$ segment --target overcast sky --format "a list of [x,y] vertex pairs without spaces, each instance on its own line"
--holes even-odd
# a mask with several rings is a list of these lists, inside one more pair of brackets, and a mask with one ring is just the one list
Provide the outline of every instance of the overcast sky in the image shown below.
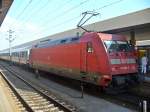
[[12,42],[12,46],[18,45],[26,42],[41,38],[50,35],[60,32],[68,30],[74,28],[76,28],[77,23],[79,22],[82,17],[81,13],[87,11],[95,11],[101,14],[95,17],[94,17],[88,22],[85,24],[89,24],[95,22],[100,21],[114,17],[130,13],[148,8],[150,8],[150,0],[14,0],[14,1],[0,29],[0,50],[7,48],[8,48],[8,40],[5,39],[8,38],[8,30],[10,29],[14,31],[15,32],[11,35],[16,39]]

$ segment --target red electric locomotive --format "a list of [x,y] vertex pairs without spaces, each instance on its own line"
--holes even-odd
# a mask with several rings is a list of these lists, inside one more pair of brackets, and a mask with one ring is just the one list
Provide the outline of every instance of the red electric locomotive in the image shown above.
[[88,33],[84,33],[81,37],[70,37],[61,39],[49,40],[40,43],[36,45],[32,48],[30,53],[29,62],[30,66],[37,70],[42,70],[54,73],[58,75],[60,75],[64,77],[68,77],[73,79],[80,80],[90,83],[104,87],[111,86],[115,87],[116,86],[125,84],[129,84],[137,81],[137,71],[136,56],[134,50],[128,43],[125,37],[118,35],[101,33],[93,32],[86,32]]

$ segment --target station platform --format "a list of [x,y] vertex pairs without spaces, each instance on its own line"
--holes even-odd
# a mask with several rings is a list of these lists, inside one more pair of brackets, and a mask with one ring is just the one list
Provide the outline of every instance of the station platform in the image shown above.
[[0,112],[19,112],[19,110],[17,106],[16,107],[15,103],[10,95],[8,90],[6,86],[2,80],[2,78],[0,75]]

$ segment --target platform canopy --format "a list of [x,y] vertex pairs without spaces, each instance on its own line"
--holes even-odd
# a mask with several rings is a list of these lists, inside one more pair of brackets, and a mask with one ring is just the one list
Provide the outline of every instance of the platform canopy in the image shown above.
[[116,33],[120,32],[127,31],[134,29],[150,28],[150,8],[149,8],[142,10],[131,13],[124,15],[112,18],[102,21],[97,22],[86,26],[86,28],[90,30],[95,29],[97,31],[99,31],[109,33]]
[[0,27],[2,23],[11,5],[13,1],[14,0],[0,0]]

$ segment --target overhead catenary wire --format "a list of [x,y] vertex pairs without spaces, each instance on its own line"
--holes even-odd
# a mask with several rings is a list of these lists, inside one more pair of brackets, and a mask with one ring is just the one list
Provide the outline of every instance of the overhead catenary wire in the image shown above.
[[[105,8],[105,7],[109,7],[109,6],[114,5],[124,0],[118,0],[110,3],[101,7],[93,10],[96,11]],[[82,5],[83,4],[90,0],[86,0],[80,3],[78,6]],[[55,18],[53,18],[55,21],[57,18],[60,18],[60,15],[55,17]],[[71,10],[67,10],[63,12],[66,14],[65,12],[67,12],[67,11],[71,11]],[[74,9],[78,7],[74,7],[70,9]],[[48,21],[44,22],[47,23]],[[49,21],[50,21],[50,20]],[[64,22],[65,23],[65,22]],[[48,24],[47,25],[48,25]]]
[[[58,17],[60,20],[60,17],[64,16],[68,13],[69,13],[74,10],[81,6],[82,5],[89,1],[90,0],[85,0],[81,2],[77,5],[75,6],[74,6],[69,9],[68,9],[63,12],[65,14],[59,15],[58,13],[58,15],[54,17],[54,19],[55,21]],[[67,20],[67,24],[71,22],[73,20],[75,20],[72,18],[70,19],[69,19],[62,22],[52,26],[53,29],[61,26],[66,24],[66,22]],[[109,4],[103,6],[94,10],[95,11],[97,11],[106,7],[108,7],[112,5],[116,4],[124,0],[118,0],[114,2],[112,2]],[[32,0],[30,0],[26,6],[21,12],[23,12],[24,14],[25,11],[29,6],[31,4]],[[43,23],[47,23],[43,25],[44,24],[41,24],[45,27],[47,24],[48,26],[47,22],[47,21]],[[49,28],[46,29],[46,28],[43,30],[42,31],[47,31]],[[68,1],[66,2],[65,2],[64,6],[67,2],[68,2],[70,1]],[[79,15],[77,18],[74,18],[76,19],[80,17]],[[41,31],[39,32],[40,34],[41,32]],[[50,21],[49,19],[48,21]],[[38,34],[37,32],[36,34]]]
[[89,1],[90,0],[83,0],[85,1],[81,2],[75,6],[72,7],[62,12],[49,20],[49,19],[42,24],[44,26],[49,24],[49,21],[51,21],[55,20],[56,22],[56,19],[61,19],[59,18],[67,14],[76,9],[82,5]]
[[[74,0],[69,0],[65,2],[66,3],[61,4],[58,6],[53,10],[49,10],[48,12],[44,13],[44,16],[41,16],[40,19],[45,19],[46,16],[47,18],[47,15],[52,13],[55,12],[55,13],[59,11],[64,7],[68,5],[69,3],[73,1]],[[58,9],[59,9],[59,10],[58,11]]]
[[[29,1],[25,7],[23,9],[17,16],[15,19],[17,20],[17,19],[21,18],[21,15],[23,15],[26,9],[29,7],[33,0],[29,0]],[[12,25],[16,23],[14,23],[10,26],[14,26]]]
[[[69,19],[68,19],[62,22],[55,25],[51,26],[53,30],[57,28],[58,28],[59,25],[59,27],[67,24],[71,22],[80,17],[80,15],[77,16]],[[42,33],[41,32],[46,31],[50,30],[48,29],[50,28],[46,28],[42,30],[40,33],[35,33],[34,36],[39,36],[37,35]]]
[[[73,0],[68,0],[68,1],[61,5],[56,8],[56,9],[48,11],[48,12],[43,14],[45,15],[43,16],[38,17],[40,21],[41,19],[44,20],[42,19],[47,19],[48,18],[47,15],[54,12],[56,13],[58,11],[65,6],[67,6],[65,5],[69,3]],[[24,24],[28,22],[32,19],[33,16],[30,16],[30,17],[26,19],[27,20],[22,23]],[[43,10],[46,6],[47,4],[48,6],[48,2],[53,1],[51,0],[50,1],[48,0],[48,1],[45,6],[45,3],[42,8]],[[40,10],[42,9],[38,9],[37,11],[33,11],[35,12],[30,15],[34,14],[32,15],[37,14],[38,11],[39,14],[38,10],[42,11]],[[59,10],[58,9],[59,7]]]
[[[61,8],[65,7],[67,4],[69,4],[70,2],[74,0],[68,0],[67,2],[65,2],[64,3],[53,10],[51,10],[46,13],[45,13],[45,16],[37,17],[43,20],[43,19],[47,19],[47,18],[49,19],[47,16],[48,16],[48,15],[50,12],[53,13],[53,12],[56,12],[59,11]],[[36,11],[34,11],[34,13],[31,14],[31,15],[36,15],[40,13],[38,12],[39,9],[40,11],[46,7],[46,5],[48,5],[48,2],[52,1],[52,0],[48,0],[42,7],[39,8]],[[24,25],[25,23],[29,22],[31,19],[33,19],[33,16],[29,16],[29,17],[27,17],[27,19],[25,19],[25,21],[23,21],[23,23],[21,23],[21,25]],[[49,20],[44,23],[47,23]],[[58,10],[58,8],[60,9]],[[33,12],[33,11],[32,11]],[[38,12],[38,13],[37,12]]]
[[32,2],[32,0],[30,0],[20,13],[19,13],[17,17],[16,16],[17,19],[21,17],[21,16],[29,6]]
[[[118,0],[113,2],[112,2],[106,5],[100,7],[96,9],[93,10],[95,11],[108,7],[116,4],[121,2],[122,1],[124,0]],[[60,25],[65,25],[66,23],[67,22],[65,21],[61,23],[56,25],[52,26],[52,28],[60,27]],[[70,22],[69,21],[71,20],[72,21],[73,18],[72,18],[68,20],[67,21],[69,24]],[[41,31],[46,31],[50,29],[46,28],[48,29],[45,28],[45,29]],[[81,3],[80,4],[86,3],[85,2],[85,1]],[[78,18],[82,16],[77,16]],[[35,33],[38,34],[40,33]]]
[[[39,7],[37,6],[31,7],[35,4],[37,4],[42,0],[33,0],[31,4],[29,4],[31,5],[26,8],[27,13],[28,11],[29,13],[25,14],[27,15],[23,17],[22,20],[23,21],[25,19],[29,16],[30,16],[31,13],[37,8]],[[33,8],[32,9],[32,10],[29,9]]]
[[[59,14],[59,16],[60,18],[60,16],[64,16],[64,12],[66,14],[77,8],[81,5],[82,5],[88,1],[90,0],[84,0],[83,2],[79,2],[81,3],[67,10],[62,13]],[[18,15],[16,18],[16,20],[20,18],[21,18],[21,16],[29,6],[33,0],[30,0],[24,8]],[[64,5],[69,3],[74,0],[68,0],[65,4],[64,3],[62,7],[66,6]],[[49,18],[48,20],[43,23],[46,24],[46,26],[49,21]],[[27,21],[25,21],[22,23],[20,24],[22,25],[26,23],[27,23],[28,19]],[[58,16],[55,16],[53,19],[57,19],[58,17]],[[15,22],[11,25],[12,27],[15,23]],[[38,14],[36,12],[33,14]],[[45,18],[47,18],[47,14],[46,17]],[[41,18],[43,19],[45,17]],[[54,12],[57,10],[53,11]],[[33,17],[32,15],[31,17]],[[44,24],[43,26],[45,26]],[[43,7],[44,7],[44,6],[43,5]],[[59,7],[59,9],[60,9],[60,8]],[[52,20],[52,19],[51,19],[51,20]]]
[[93,10],[96,11],[97,11],[104,8],[114,5],[121,2],[121,1],[125,1],[123,0],[118,0],[113,2],[112,2],[103,6]]
[[[45,7],[46,9],[46,7],[50,2],[51,1],[53,0],[47,0],[42,6],[37,9],[31,12],[33,13],[29,14],[31,15],[29,16],[25,19],[26,20],[22,22],[22,26],[23,25],[32,19],[33,16],[31,16],[35,14],[38,15],[40,11],[41,12]],[[38,13],[37,14],[37,12],[38,12]]]

